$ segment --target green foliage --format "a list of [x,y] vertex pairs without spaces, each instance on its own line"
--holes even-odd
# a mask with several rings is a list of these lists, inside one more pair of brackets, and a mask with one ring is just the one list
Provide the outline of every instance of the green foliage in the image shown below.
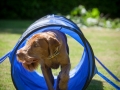
[[[97,9],[105,15],[107,14],[111,17],[120,17],[120,8],[119,6],[120,0],[74,0],[76,1],[72,0],[1,0],[0,5],[0,18],[3,19],[37,19],[45,15],[50,14],[59,14],[66,15],[70,13],[73,15],[80,15],[82,11],[85,11],[81,8],[83,8],[83,6],[81,6],[78,8],[76,8],[76,6],[83,5],[87,8],[85,9],[91,9],[95,7],[97,8],[92,10],[93,13],[92,14],[93,17],[97,15],[98,14]],[[71,11],[72,9],[73,11]],[[74,10],[73,9],[74,7]]]
[[79,27],[87,27],[96,26],[108,28],[115,28],[119,30],[120,28],[120,18],[114,19],[107,19],[107,18],[103,16],[101,18],[100,12],[98,8],[93,8],[89,10],[86,10],[85,6],[81,5],[79,5],[79,6],[75,8],[71,11],[70,15],[66,15],[68,16],[66,17],[71,19],[76,23],[77,23]]
[[84,6],[83,5],[79,5],[79,6],[74,8],[71,12],[70,15],[73,16],[80,16],[86,14],[86,10]]
[[91,16],[94,18],[99,18],[100,14],[100,10],[99,12],[98,8],[93,8],[91,12]]
[[60,13],[64,15],[68,13],[69,11],[70,13],[71,8],[72,8],[78,5],[79,0],[75,0],[77,1],[75,2],[72,0],[61,0],[63,1],[59,0],[6,0],[8,1],[1,0],[0,7],[1,7],[0,10],[1,8],[0,13],[1,13],[0,16],[1,19],[37,19],[45,15],[50,14],[54,14],[52,13],[56,14]]

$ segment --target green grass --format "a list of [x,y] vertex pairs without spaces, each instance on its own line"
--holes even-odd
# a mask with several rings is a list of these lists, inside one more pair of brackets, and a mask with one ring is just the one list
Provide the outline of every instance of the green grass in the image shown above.
[[[89,28],[88,30],[81,29],[83,32],[85,36],[91,45],[95,54],[101,61],[106,66],[120,79],[120,58],[120,31],[108,30],[105,29],[99,30]],[[25,30],[32,21],[8,21],[0,20],[0,57],[2,56],[13,48],[24,30]],[[7,59],[1,64],[0,65],[0,90],[15,90],[11,79],[10,68],[11,67],[8,59]],[[68,41],[70,49],[70,59],[72,64],[72,68],[74,68],[78,63],[81,57],[83,50],[82,46],[80,45],[72,38],[68,36]],[[115,88],[114,88],[101,78],[97,75],[95,75],[93,79],[87,89],[88,90],[115,90]],[[96,61],[96,65],[99,71],[101,72],[109,78],[115,83],[120,86],[120,83],[116,82]],[[59,71],[59,70],[55,70],[53,71],[56,76]],[[13,25],[15,26],[10,26]],[[22,26],[23,25],[25,26]]]

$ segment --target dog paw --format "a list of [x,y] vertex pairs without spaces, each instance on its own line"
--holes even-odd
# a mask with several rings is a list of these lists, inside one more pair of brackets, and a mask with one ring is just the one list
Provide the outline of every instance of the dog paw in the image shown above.
[[67,90],[68,86],[68,83],[69,77],[67,77],[65,78],[60,80],[59,85],[60,90]]

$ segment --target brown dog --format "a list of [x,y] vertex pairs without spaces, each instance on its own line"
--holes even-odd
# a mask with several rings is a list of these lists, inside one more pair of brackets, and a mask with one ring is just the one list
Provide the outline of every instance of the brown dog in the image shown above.
[[54,82],[54,78],[51,71],[51,67],[52,69],[56,69],[59,68],[60,65],[61,69],[61,70],[58,76],[57,81],[57,85],[56,90],[67,90],[68,86],[67,88],[69,77],[69,73],[71,65],[70,66],[69,53],[69,49],[67,44],[67,40],[66,36],[62,32],[55,30],[48,30],[50,31],[45,31],[38,34],[36,34],[31,38],[29,39],[24,47],[17,51],[17,53],[16,53],[18,61],[22,63],[22,64],[27,70],[31,71],[35,70],[38,66],[39,64],[41,65],[41,69],[47,84],[49,90],[54,90],[53,88]]

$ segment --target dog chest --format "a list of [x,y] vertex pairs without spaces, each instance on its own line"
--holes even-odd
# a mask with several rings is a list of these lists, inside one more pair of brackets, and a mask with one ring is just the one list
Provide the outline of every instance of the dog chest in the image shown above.
[[48,60],[45,62],[46,66],[51,67],[49,68],[55,69],[59,68],[59,64],[56,59],[52,59]]

